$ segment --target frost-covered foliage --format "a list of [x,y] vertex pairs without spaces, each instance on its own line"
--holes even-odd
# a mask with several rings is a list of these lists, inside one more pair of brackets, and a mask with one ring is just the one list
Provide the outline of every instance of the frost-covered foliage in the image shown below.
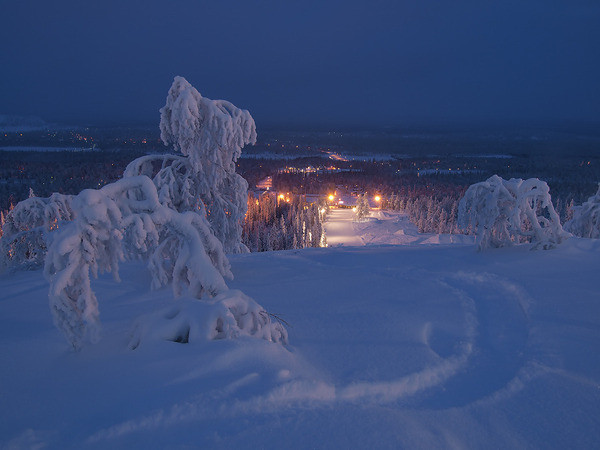
[[600,238],[600,183],[597,193],[593,196],[589,197],[589,199],[580,206],[576,206],[572,207],[573,215],[572,219],[566,223],[564,228],[576,236],[590,238]]
[[194,176],[187,158],[175,155],[148,155],[136,159],[127,166],[124,172],[124,178],[143,175],[152,179],[157,189],[159,202],[163,205],[179,212],[194,211],[204,216],[205,212],[204,205],[199,197],[200,193],[194,180]]
[[367,196],[365,193],[358,195],[356,206],[355,215],[357,221],[361,221],[370,214],[370,209]]
[[[161,110],[161,138],[165,145],[171,144],[183,154],[184,158],[173,158],[171,164],[165,164],[153,178],[161,195],[161,202],[176,197],[187,197],[200,200],[204,205],[200,206],[183,198],[177,210],[191,210],[206,214],[215,234],[223,244],[226,252],[231,253],[248,251],[241,242],[242,226],[247,207],[246,198],[248,185],[245,179],[235,172],[235,164],[241,153],[242,146],[256,143],[256,130],[254,121],[249,112],[238,108],[225,100],[211,100],[203,97],[191,84],[181,77],[176,77],[168,93],[166,104]],[[147,170],[149,159],[140,162],[134,161],[127,171],[126,175],[140,175],[142,169]]]
[[0,268],[5,267],[17,269],[33,269],[42,267],[50,238],[50,232],[55,231],[62,224],[73,219],[73,212],[71,206],[71,196],[54,193],[48,198],[30,197],[18,203],[14,209],[7,214],[2,229],[3,233],[0,242]]
[[382,202],[381,208],[406,212],[411,222],[417,226],[419,233],[454,234],[460,233],[456,226],[460,196],[429,193],[430,194],[414,195],[405,194],[404,199],[403,196],[394,194],[387,198],[385,196]]
[[476,242],[479,249],[507,246],[514,243],[527,242],[534,244],[533,248],[549,249],[560,243],[568,234],[563,231],[559,218],[552,204],[548,185],[535,177],[527,180],[517,179],[505,180],[495,174],[487,180],[470,186],[459,204],[459,226],[465,230],[473,230],[476,234]]
[[[59,230],[52,242],[46,258],[45,273],[50,282],[50,305],[56,324],[76,350],[89,338],[92,342],[98,339],[100,330],[98,302],[91,288],[91,277],[103,272],[111,272],[118,281],[118,262],[128,258],[144,257],[148,259],[154,289],[171,284],[175,296],[207,300],[212,306],[211,318],[218,333],[211,338],[229,338],[245,334],[278,342],[287,342],[287,336],[281,325],[272,323],[267,312],[252,300],[242,294],[230,293],[223,277],[233,278],[221,243],[214,235],[205,216],[188,211],[181,213],[161,204],[156,186],[149,177],[141,175],[122,179],[97,190],[85,190],[72,199],[72,208],[75,218]],[[182,314],[181,318],[189,323],[206,320]]]
[[245,336],[261,338],[269,341],[287,344],[288,340],[287,331],[280,322],[271,320],[271,316],[259,305],[255,301],[238,290],[229,290],[207,301],[199,302],[195,299],[187,298],[181,298],[174,304],[162,310],[141,317],[136,321],[129,345],[133,350],[141,345],[155,341],[169,341],[181,343],[195,342],[218,339],[229,339]]
[[112,272],[118,281],[118,263],[126,258],[145,256],[150,260],[149,266],[153,276],[153,287],[158,287],[171,283],[176,296],[185,293],[199,299],[205,294],[215,296],[227,290],[223,276],[231,277],[230,267],[220,242],[213,235],[207,222],[202,216],[192,213],[181,213],[160,204],[155,184],[146,176],[137,176],[123,179],[97,190],[84,190],[71,201],[75,218],[58,232],[48,250],[44,272],[50,281],[50,305],[56,324],[75,348],[80,348],[87,332],[92,342],[98,337],[99,321],[98,305],[90,284],[90,272],[94,277],[103,272]]

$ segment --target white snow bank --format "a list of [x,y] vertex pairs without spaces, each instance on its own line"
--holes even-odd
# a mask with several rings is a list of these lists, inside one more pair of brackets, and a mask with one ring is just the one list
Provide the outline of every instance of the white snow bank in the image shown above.
[[[591,240],[571,238],[552,252],[531,252],[520,246],[487,253],[475,253],[472,246],[370,246],[299,250],[236,255],[230,259],[236,277],[230,287],[243,290],[289,324],[290,346],[277,345],[263,339],[208,340],[190,330],[208,330],[209,315],[193,324],[187,318],[211,313],[212,307],[186,301],[179,307],[164,290],[150,291],[147,273],[141,263],[124,263],[121,268],[123,283],[115,284],[105,274],[92,281],[93,288],[103,299],[104,340],[77,353],[67,352],[46,311],[46,283],[39,272],[17,273],[0,281],[0,446],[64,448],[276,448],[284,441],[289,448],[323,447],[416,448],[535,448],[564,447],[593,448],[599,439],[600,368],[600,302],[596,276],[600,268],[600,243]],[[128,349],[131,327],[142,311],[160,311],[143,320],[149,334],[135,351]],[[182,324],[190,326],[189,345],[162,339]]]

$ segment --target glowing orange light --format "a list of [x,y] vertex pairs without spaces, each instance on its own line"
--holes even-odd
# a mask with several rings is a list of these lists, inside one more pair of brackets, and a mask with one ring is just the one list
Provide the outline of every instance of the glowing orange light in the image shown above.
[[374,200],[377,202],[381,201],[381,197],[377,195],[378,196],[375,196]]
[[333,201],[335,197],[333,195],[329,195],[328,199],[331,201]]

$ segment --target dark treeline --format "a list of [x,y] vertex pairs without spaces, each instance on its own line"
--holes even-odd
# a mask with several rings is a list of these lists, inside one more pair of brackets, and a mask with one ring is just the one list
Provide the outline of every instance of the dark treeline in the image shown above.
[[34,191],[35,195],[41,197],[47,197],[54,192],[65,194],[76,194],[85,188],[98,188],[116,180],[122,176],[124,170],[128,163],[144,153],[130,151],[122,152],[108,152],[100,151],[78,152],[18,152],[0,151],[0,210],[5,210],[28,197],[30,188]]
[[[337,190],[358,193],[380,194],[386,200],[396,196],[396,210],[399,203],[422,232],[456,232],[456,205],[468,186],[497,174],[506,179],[535,177],[548,182],[554,205],[564,222],[570,218],[570,206],[580,204],[596,192],[600,176],[600,157],[580,156],[545,157],[526,155],[478,156],[438,156],[399,158],[389,161],[335,161],[315,156],[291,160],[242,158],[237,162],[237,171],[248,180],[250,189],[267,176],[273,176],[274,191],[292,193],[291,198],[300,199],[307,194],[329,194]],[[9,207],[28,197],[31,188],[36,196],[47,197],[52,193],[75,194],[86,188],[98,188],[119,178],[130,161],[144,153],[143,148],[135,148],[130,150],[112,151],[60,152],[32,152],[0,151],[0,210],[5,216]],[[307,233],[299,234],[296,218],[303,223],[312,221],[307,217],[310,206],[298,208],[297,200],[292,200],[288,206],[275,202],[274,214],[272,206],[263,205],[270,211],[260,226],[252,204],[249,209],[251,223],[246,226],[244,238],[249,248],[256,250],[302,247],[307,245]],[[309,166],[321,169],[319,173],[282,173],[284,167],[305,168]],[[315,233],[311,230],[311,243]],[[332,165],[337,169],[327,171]]]
[[248,197],[248,210],[243,229],[242,242],[253,252],[325,246],[326,242],[323,227],[323,221],[327,210],[326,206],[316,203],[308,204],[304,196],[296,195],[281,195],[282,199],[273,193],[266,192],[256,197],[252,193]]
[[525,155],[511,157],[444,157],[416,158],[382,162],[335,162],[343,171],[317,174],[295,174],[279,173],[273,177],[275,189],[299,193],[312,193],[327,194],[340,189],[349,192],[365,192],[382,195],[384,208],[406,211],[412,221],[421,232],[436,233],[460,233],[456,226],[459,201],[469,185],[482,181],[496,174],[506,179],[515,178],[539,178],[547,182],[550,187],[554,205],[563,223],[572,217],[571,207],[582,203],[595,193],[600,179],[600,157],[573,157],[535,158]]
[[20,147],[71,148],[90,148],[95,147],[104,151],[110,151],[114,150],[125,151],[162,152],[165,147],[161,140],[157,126],[147,127],[86,127],[40,130],[17,132],[0,132],[0,147]]

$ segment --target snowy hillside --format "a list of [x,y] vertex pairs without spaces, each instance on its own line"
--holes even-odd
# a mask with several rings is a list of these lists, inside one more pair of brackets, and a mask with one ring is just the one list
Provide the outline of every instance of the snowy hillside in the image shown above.
[[150,277],[141,263],[123,263],[120,284],[103,275],[94,284],[102,315],[103,339],[74,353],[53,325],[48,306],[48,285],[40,272],[22,272],[0,276],[0,448],[84,449],[89,448],[567,448],[594,448],[600,440],[600,291],[597,280],[600,269],[600,241],[572,238],[552,251],[529,251],[525,246],[477,253],[473,245],[379,245],[451,241],[449,236],[418,235],[401,216],[378,212],[370,221],[355,225],[333,210],[328,227],[330,248],[234,255],[230,257],[235,278],[229,287],[243,291],[288,324],[289,346],[248,338],[184,344],[157,340],[130,350],[128,344],[136,317],[157,312],[158,325],[177,319],[179,305],[168,288],[150,292]]

